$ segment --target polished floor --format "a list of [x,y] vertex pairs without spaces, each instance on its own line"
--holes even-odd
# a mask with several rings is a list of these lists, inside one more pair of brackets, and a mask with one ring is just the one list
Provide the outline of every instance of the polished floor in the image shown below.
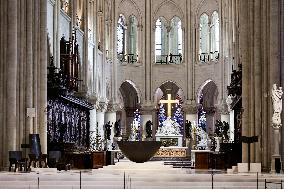
[[[138,164],[127,161],[122,161],[112,166],[108,166],[101,169],[87,170],[81,170],[81,188],[80,185],[80,170],[62,171],[58,171],[55,169],[34,169],[31,173],[9,172],[0,172],[0,189],[83,189],[135,189],[212,189],[212,175],[210,170],[201,171],[201,170],[173,168],[169,165],[164,165],[161,161]],[[224,172],[216,171],[213,177],[213,189],[257,189],[257,179],[256,174],[250,173],[252,174],[228,174]],[[268,181],[277,182],[284,181],[284,174],[259,174],[259,178],[258,189],[264,189],[265,187],[264,178]],[[280,188],[280,185],[274,184],[267,184],[267,188]]]

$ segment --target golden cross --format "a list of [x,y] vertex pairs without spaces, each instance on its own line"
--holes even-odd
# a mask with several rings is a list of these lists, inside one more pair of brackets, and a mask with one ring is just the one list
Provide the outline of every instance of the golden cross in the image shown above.
[[171,104],[178,103],[179,103],[179,100],[171,100],[171,94],[167,94],[168,99],[166,100],[160,100],[160,104],[161,103],[167,104],[167,117],[171,117]]

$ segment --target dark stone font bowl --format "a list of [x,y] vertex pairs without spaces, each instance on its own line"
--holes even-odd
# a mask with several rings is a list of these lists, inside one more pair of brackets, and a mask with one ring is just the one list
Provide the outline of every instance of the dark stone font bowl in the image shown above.
[[147,161],[151,159],[159,149],[160,148],[162,143],[159,141],[117,141],[118,145],[123,154],[130,160],[137,163],[142,163]]

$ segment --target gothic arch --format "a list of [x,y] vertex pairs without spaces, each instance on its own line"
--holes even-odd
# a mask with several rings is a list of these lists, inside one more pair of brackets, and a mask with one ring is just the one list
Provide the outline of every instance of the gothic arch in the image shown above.
[[153,92],[154,96],[154,104],[157,104],[159,100],[160,100],[162,96],[161,95],[161,91],[163,95],[164,94],[166,93],[166,89],[168,86],[171,90],[171,93],[176,95],[178,94],[183,101],[185,99],[185,95],[184,91],[180,85],[176,82],[171,80],[166,80],[168,81],[162,81],[164,82],[160,83],[158,87],[157,86]]
[[129,80],[125,80],[120,84],[119,91],[120,101],[122,101],[118,104],[123,104],[122,108],[119,114],[120,114],[121,121],[122,125],[125,125],[123,133],[128,133],[129,135],[131,128],[128,126],[130,126],[133,120],[133,115],[135,110],[140,108],[141,97],[140,94],[141,94],[136,85],[133,81]]
[[137,95],[138,102],[140,105],[141,101],[141,92],[135,83],[136,82],[134,82],[131,80],[125,80],[121,82],[119,86],[120,87],[119,90],[124,83],[128,83],[129,85],[133,87],[133,90],[134,88]]
[[[164,1],[158,6],[154,12],[154,20],[155,20],[159,17],[163,15],[167,15],[167,14],[163,14],[159,15],[160,10],[163,10],[163,7],[168,5],[169,7],[173,7],[169,10],[164,9],[167,11],[172,11],[172,14],[168,14],[169,15],[171,16],[166,18],[168,20],[170,20],[175,16],[179,17],[181,20],[183,25],[184,15],[182,10],[174,1],[170,0],[166,0]],[[177,9],[177,13],[176,11]]]
[[[198,105],[200,102],[201,96],[203,92],[205,92],[206,98],[207,101],[208,99],[207,106],[209,106],[214,107],[218,102],[218,97],[219,93],[217,84],[213,81],[213,80],[209,79],[202,83],[198,89],[196,96],[197,101]],[[212,96],[209,96],[210,95]]]
[[[202,0],[197,7],[196,12],[195,10],[196,17],[200,17],[200,15],[202,15],[205,11],[208,15],[212,15],[213,12],[216,11],[218,12],[218,2],[216,0],[207,2],[205,2],[209,0]],[[210,7],[209,11],[208,8],[208,7]]]
[[[129,18],[130,15],[134,15],[137,19],[138,23],[138,25],[141,24],[142,20],[142,14],[139,8],[135,2],[136,1],[130,0],[122,0],[119,4],[118,8],[119,12],[119,14],[122,14],[126,17],[124,18]],[[133,6],[134,10],[130,11],[130,6],[132,8]],[[122,10],[126,10],[126,9],[129,11],[125,12]],[[128,19],[127,22],[125,23],[128,23]]]

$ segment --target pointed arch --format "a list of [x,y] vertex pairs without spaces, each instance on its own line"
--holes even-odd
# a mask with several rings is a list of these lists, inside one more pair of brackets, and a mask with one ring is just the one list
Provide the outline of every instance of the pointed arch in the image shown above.
[[[170,0],[166,0],[164,1],[158,6],[154,12],[154,16],[155,18],[159,17],[158,13],[162,10],[166,10],[165,6],[166,7],[168,4],[168,7],[172,7],[168,10],[166,11],[171,11],[172,13],[173,14],[168,14],[169,15],[174,15],[179,16],[183,21],[184,16],[183,12],[179,5],[174,2],[175,1]],[[170,20],[170,18],[166,18],[169,20]],[[166,15],[166,14],[162,14],[162,15]]]
[[[141,23],[142,15],[141,11],[138,6],[134,0],[123,0],[119,3],[118,10],[126,10],[126,7],[128,11],[130,7],[131,8],[135,8],[133,9],[135,10],[129,11],[133,13],[129,13],[135,15],[136,15],[137,19],[138,19],[138,23]],[[128,4],[132,4],[132,6],[131,6]]]
[[166,80],[168,81],[164,81],[159,84],[154,91],[154,104],[157,104],[158,102],[162,97],[164,95],[168,92],[167,91],[173,95],[179,95],[179,96],[183,102],[185,98],[185,94],[184,91],[180,85],[176,82],[172,80]]

